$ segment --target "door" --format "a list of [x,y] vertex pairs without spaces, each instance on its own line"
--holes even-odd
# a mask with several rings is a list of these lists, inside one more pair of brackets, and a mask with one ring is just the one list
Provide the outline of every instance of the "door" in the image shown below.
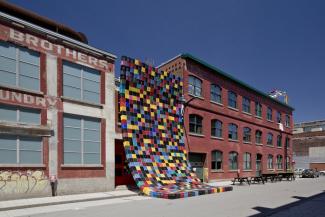
[[257,154],[256,157],[256,176],[261,176],[262,170],[262,154]]
[[189,153],[189,161],[191,165],[193,170],[196,174],[198,178],[202,181],[203,181],[203,169],[206,155],[203,153]]
[[135,185],[134,179],[133,178],[129,170],[128,165],[126,158],[122,140],[115,140],[115,186],[122,185]]

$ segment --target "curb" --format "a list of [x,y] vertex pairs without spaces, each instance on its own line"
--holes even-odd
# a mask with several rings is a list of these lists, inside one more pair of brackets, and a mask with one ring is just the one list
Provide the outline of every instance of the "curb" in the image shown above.
[[14,206],[6,208],[0,208],[0,212],[5,211],[20,209],[32,208],[39,207],[47,206],[52,205],[58,205],[65,204],[82,202],[93,201],[111,199],[122,198],[134,196],[138,196],[140,194],[136,193],[132,193],[134,194],[129,194],[117,196],[108,196],[95,198],[83,199],[79,199],[67,201],[63,201],[47,202],[39,204],[26,205]]

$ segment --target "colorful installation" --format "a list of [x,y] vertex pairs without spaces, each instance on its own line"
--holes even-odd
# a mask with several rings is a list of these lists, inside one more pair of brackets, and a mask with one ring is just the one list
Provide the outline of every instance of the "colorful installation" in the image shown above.
[[130,170],[137,185],[144,194],[154,197],[173,199],[227,191],[232,190],[232,187],[213,187],[202,184],[193,171],[187,161],[185,145],[183,139],[184,130],[181,111],[182,105],[180,99],[182,95],[182,89],[183,83],[181,78],[164,71],[159,71],[155,68],[140,62],[139,60],[126,57],[122,57],[120,80],[120,114],[123,137],[123,143]]

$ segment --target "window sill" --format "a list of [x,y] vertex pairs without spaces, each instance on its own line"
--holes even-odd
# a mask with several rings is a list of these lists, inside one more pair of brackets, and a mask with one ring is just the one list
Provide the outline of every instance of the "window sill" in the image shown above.
[[255,115],[255,118],[259,119],[263,119],[261,118],[263,117]]
[[224,173],[224,169],[223,171],[222,169],[218,170],[211,169],[211,172],[214,173]]
[[202,137],[206,137],[202,134],[191,133],[190,131],[189,135],[191,136]]
[[223,140],[225,139],[221,137],[217,137],[211,136],[211,139],[219,140]]
[[279,146],[276,148],[280,149],[284,148],[281,146],[280,148]]
[[241,112],[244,114],[250,116],[252,116],[252,114],[244,111]]
[[9,86],[5,85],[0,85],[0,88],[11,90],[16,90],[14,91],[22,92],[28,94],[33,94],[41,96],[44,96],[44,93],[40,91],[32,90],[24,88],[13,86],[7,85]]
[[252,172],[254,170],[250,169],[244,169],[243,172]]
[[188,95],[194,98],[201,99],[199,100],[203,100],[205,99],[201,96],[197,96],[189,93]]
[[273,123],[275,122],[271,120],[269,120],[267,119],[268,122]]
[[267,170],[271,172],[275,172],[274,168],[268,168]]
[[103,168],[104,166],[100,164],[93,164],[95,165],[89,164],[61,164],[61,167],[64,168]]
[[275,169],[278,171],[283,171],[283,169]]
[[102,110],[103,106],[103,105],[91,102],[78,100],[76,99],[68,98],[70,97],[61,96],[61,98],[63,101],[64,103],[64,101],[74,103],[81,105],[94,107],[97,108],[101,108]]
[[237,111],[238,113],[239,109],[237,108],[233,108],[235,107],[228,106],[229,109],[235,111]]
[[13,168],[46,168],[46,165],[44,164],[0,164],[0,167],[3,168],[3,167],[6,168],[10,168],[8,167]]
[[0,121],[0,134],[20,135],[25,136],[23,135],[36,136],[51,136],[52,134],[52,130],[49,126],[43,125],[25,124],[21,124],[17,123]]
[[261,143],[255,143],[255,145],[259,146],[263,146],[263,144]]
[[234,142],[238,143],[239,141],[240,140],[228,139],[229,142]]
[[251,145],[252,143],[247,141],[245,142],[244,140],[243,144],[247,144]]
[[209,100],[211,101],[209,102],[223,107],[224,105],[221,103]]
[[265,146],[269,147],[274,148],[274,145],[268,145],[268,144]]
[[290,129],[291,127],[290,126],[286,126],[284,127]]

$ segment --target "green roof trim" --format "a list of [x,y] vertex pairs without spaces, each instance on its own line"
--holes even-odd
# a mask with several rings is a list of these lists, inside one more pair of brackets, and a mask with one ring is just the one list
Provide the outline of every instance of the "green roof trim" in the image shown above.
[[188,53],[184,53],[186,54],[181,54],[181,58],[188,59],[189,59],[202,65],[212,70],[218,74],[222,76],[227,79],[228,79],[237,84],[256,93],[261,96],[271,100],[272,101],[285,107],[293,111],[294,109],[294,108],[276,99],[271,97],[265,93],[235,78],[229,74],[208,63]]

